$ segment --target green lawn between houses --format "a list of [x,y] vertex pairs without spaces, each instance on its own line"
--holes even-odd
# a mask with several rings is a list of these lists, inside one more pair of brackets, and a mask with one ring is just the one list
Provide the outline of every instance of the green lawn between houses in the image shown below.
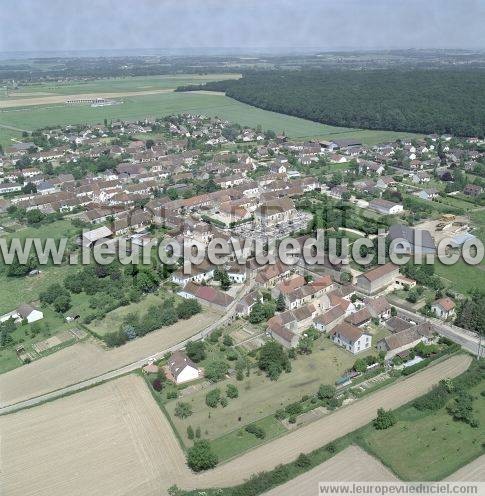
[[[293,370],[289,373],[283,373],[277,381],[270,381],[263,372],[253,368],[249,376],[240,381],[233,378],[223,381],[189,395],[182,400],[171,400],[165,404],[165,409],[183,442],[187,443],[187,428],[190,424],[195,429],[201,427],[203,437],[212,441],[218,440],[215,446],[220,446],[224,443],[217,438],[236,432],[248,424],[265,418],[291,403],[301,399],[304,395],[316,393],[320,384],[334,384],[335,380],[354,364],[357,357],[337,346],[328,339],[321,338],[316,341],[312,354],[299,356],[291,362]],[[209,408],[204,401],[207,393],[213,389],[220,388],[224,396],[226,385],[232,383],[239,389],[239,398],[230,399],[227,407]],[[193,414],[185,419],[180,419],[173,414],[178,401],[183,401],[190,404]]]
[[421,412],[409,405],[398,410],[398,422],[391,428],[379,431],[371,425],[367,426],[358,436],[358,444],[377,457],[401,479],[414,481],[427,480],[442,480],[462,466],[472,461],[484,452],[485,434],[483,427],[485,420],[485,397],[480,394],[485,388],[484,380],[480,384],[471,389],[470,393],[475,396],[473,408],[480,423],[480,428],[472,428],[468,424],[453,420],[444,407],[436,412]]

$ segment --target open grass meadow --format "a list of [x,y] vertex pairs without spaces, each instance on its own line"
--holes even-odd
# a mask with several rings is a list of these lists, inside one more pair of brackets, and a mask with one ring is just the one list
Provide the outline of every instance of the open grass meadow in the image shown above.
[[[140,302],[132,303],[126,306],[120,307],[106,314],[106,316],[101,320],[96,320],[89,324],[88,328],[95,333],[101,336],[104,336],[109,333],[118,330],[124,318],[131,313],[138,313],[143,316],[151,305],[159,305],[164,301],[164,296],[160,293],[155,293],[144,296]],[[171,297],[174,297],[176,301],[181,300],[178,296],[170,294]],[[83,307],[83,302],[79,302],[80,308],[81,310]]]
[[441,480],[484,453],[485,431],[483,427],[485,420],[485,397],[480,394],[485,388],[483,381],[469,391],[475,398],[473,405],[474,415],[480,422],[480,428],[473,428],[464,422],[454,421],[444,408],[434,412],[420,412],[411,405],[397,411],[398,421],[394,426],[385,430],[376,430],[371,424],[362,430],[357,439],[358,443],[365,449],[376,456],[401,479],[417,481],[424,480]]
[[[277,381],[271,381],[259,369],[251,369],[250,376],[238,381],[233,378],[215,384],[184,397],[183,401],[190,404],[193,414],[184,420],[174,415],[175,408],[179,400],[172,400],[165,404],[165,408],[174,426],[183,440],[187,441],[186,432],[189,424],[195,429],[200,426],[204,438],[214,441],[230,433],[237,438],[239,429],[250,423],[262,420],[307,394],[315,394],[320,384],[333,384],[342,373],[353,365],[355,357],[333,344],[330,340],[322,338],[316,342],[313,354],[306,356],[300,356],[292,362],[292,372],[283,373]],[[227,384],[233,384],[239,389],[239,398],[229,400],[229,404],[225,407],[209,408],[204,401],[209,390],[219,388],[224,395]],[[217,445],[224,444],[220,439]]]
[[287,433],[289,431],[272,415],[255,422],[254,425],[263,429],[265,433],[265,439],[259,439],[254,435],[249,433],[242,427],[231,432],[216,439],[211,442],[211,448],[217,455],[220,461],[225,461],[241,454],[248,450],[256,447],[260,445]]
[[[220,94],[202,93],[168,93],[138,96],[129,96],[121,98],[122,104],[104,107],[76,106],[69,106],[62,104],[10,108],[0,111],[0,124],[30,130],[44,127],[82,123],[89,124],[102,123],[105,118],[109,120],[135,120],[147,117],[155,118],[185,112],[217,116],[245,126],[255,127],[261,125],[263,129],[271,129],[277,132],[284,132],[291,138],[315,138],[330,139],[357,138],[369,144],[397,139],[398,137],[415,136],[408,133],[400,133],[389,131],[381,131],[363,130],[335,127],[260,109],[237,101]],[[8,135],[8,130],[4,129],[4,145]]]

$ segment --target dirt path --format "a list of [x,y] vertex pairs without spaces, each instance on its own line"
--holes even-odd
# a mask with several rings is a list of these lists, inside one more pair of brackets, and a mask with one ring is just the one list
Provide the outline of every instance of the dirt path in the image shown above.
[[0,108],[23,107],[28,106],[64,103],[68,100],[75,99],[104,98],[108,99],[132,96],[139,96],[169,93],[173,93],[175,88],[165,88],[167,89],[149,90],[143,91],[111,92],[87,93],[68,95],[61,95],[41,96],[4,100],[0,100]]
[[184,488],[226,486],[237,484],[258,472],[292,460],[302,452],[308,452],[360,427],[374,418],[378,407],[394,408],[422,394],[441,379],[458,375],[468,367],[470,360],[469,356],[461,355],[450,358],[415,375],[379,391],[283,437],[251,451],[232,461],[204,474],[195,475],[186,467],[183,453],[167,420],[151,396],[142,378],[134,375],[126,376],[62,399],[23,411],[0,417],[0,433],[2,441],[3,475],[6,495],[26,494],[37,496],[116,495],[158,496],[174,484]]
[[44,394],[106,373],[168,348],[187,339],[217,320],[220,316],[213,311],[205,310],[204,312],[186,321],[180,321],[172,326],[166,327],[135,340],[121,347],[107,351],[94,342],[90,341],[78,343],[39,360],[0,375],[0,406],[2,407]]

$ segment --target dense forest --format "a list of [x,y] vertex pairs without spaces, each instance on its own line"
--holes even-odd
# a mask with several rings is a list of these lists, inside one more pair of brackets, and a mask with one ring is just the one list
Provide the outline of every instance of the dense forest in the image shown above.
[[338,126],[426,133],[447,133],[459,136],[485,136],[485,70],[455,70],[373,70],[369,71],[339,70],[270,71],[247,73],[242,79],[217,82],[195,87],[181,87],[179,91],[198,89],[225,91],[226,95],[245,103],[261,108]]

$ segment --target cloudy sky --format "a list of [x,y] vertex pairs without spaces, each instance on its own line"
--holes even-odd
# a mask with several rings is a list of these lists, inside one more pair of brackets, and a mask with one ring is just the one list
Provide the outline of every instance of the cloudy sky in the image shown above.
[[201,49],[212,47],[224,48],[239,47],[250,49],[318,48],[324,50],[351,48],[485,48],[485,0],[149,0],[2,0],[0,11],[0,52],[17,51],[174,48]]

